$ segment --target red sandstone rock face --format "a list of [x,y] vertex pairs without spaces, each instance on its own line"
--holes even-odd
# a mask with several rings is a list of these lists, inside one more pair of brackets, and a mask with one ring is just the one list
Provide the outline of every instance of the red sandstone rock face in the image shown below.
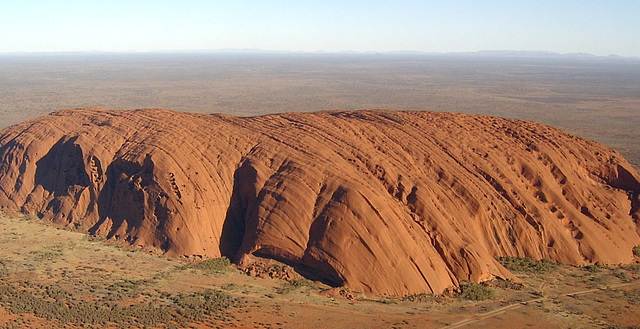
[[163,110],[112,111],[100,109],[63,110],[0,131],[0,205],[5,212],[19,211],[105,237],[163,249],[169,256],[198,255],[209,257],[227,255],[246,266],[257,256],[284,261],[309,277],[356,290],[391,295],[438,292],[463,280],[476,281],[512,275],[494,260],[494,256],[520,256],[546,258],[577,265],[629,263],[633,259],[632,248],[640,243],[640,177],[618,153],[603,146],[537,123],[449,113],[380,111],[293,113],[248,118],[182,113]]

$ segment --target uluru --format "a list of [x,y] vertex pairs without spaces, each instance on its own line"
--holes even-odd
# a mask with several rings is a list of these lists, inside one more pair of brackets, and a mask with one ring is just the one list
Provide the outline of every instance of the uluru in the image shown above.
[[633,248],[640,245],[640,176],[619,153],[601,144],[534,122],[486,116],[439,112],[373,110],[275,114],[252,117],[186,113],[160,109],[118,110],[88,108],[63,110],[0,130],[0,210],[7,213],[24,213],[105,238],[156,248],[171,257],[228,257],[241,267],[265,257],[293,266],[302,276],[364,292],[394,296],[443,291],[462,282],[514,277],[495,257],[513,256],[552,260],[578,266],[593,264],[625,264],[634,261]]

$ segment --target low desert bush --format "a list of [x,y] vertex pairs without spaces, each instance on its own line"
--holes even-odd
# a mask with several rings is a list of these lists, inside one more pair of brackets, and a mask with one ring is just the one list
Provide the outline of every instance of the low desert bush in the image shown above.
[[6,276],[10,274],[9,273],[8,267],[6,263],[7,262],[2,259],[0,259],[0,277]]
[[226,309],[236,304],[236,300],[231,297],[225,292],[218,290],[205,290],[207,291],[188,294],[180,294],[174,297],[173,298],[174,305],[177,307],[177,312],[182,316],[190,320],[202,321],[208,317],[218,318],[219,317],[224,317]]
[[492,299],[495,297],[495,291],[488,287],[486,287],[481,284],[470,282],[464,282],[460,287],[461,292],[460,297],[464,299],[478,301]]
[[282,287],[276,288],[276,292],[280,294],[286,294],[292,291],[296,290],[300,288],[306,287],[314,289],[315,289],[319,288],[312,281],[305,279],[294,279],[296,280],[291,280],[285,283]]
[[38,217],[34,215],[25,215],[21,217],[20,220],[25,221],[32,221],[38,219]]
[[585,270],[592,273],[596,273],[600,271],[600,267],[596,265],[588,265],[584,267],[584,271]]
[[193,269],[202,270],[203,272],[218,273],[222,273],[230,269],[231,263],[230,259],[224,256],[222,257],[205,260],[197,263],[189,264],[184,266],[183,269]]
[[539,274],[546,273],[556,268],[557,264],[549,259],[536,260],[531,258],[521,257],[512,257],[508,256],[498,258],[498,261],[509,270],[518,272],[531,273]]
[[520,290],[524,289],[524,284],[519,282],[514,282],[513,280],[509,279],[506,280],[498,278],[499,279],[492,280],[489,284],[493,286],[501,289]]
[[[15,287],[0,281],[0,305],[14,314],[22,314],[29,313],[48,320],[57,320],[64,324],[68,323],[88,325],[92,327],[112,327],[112,323],[118,327],[129,328],[148,327],[185,327],[189,321],[225,322],[222,326],[227,327],[233,319],[227,308],[232,307],[239,307],[237,300],[218,290],[208,290],[187,294],[178,294],[164,293],[159,299],[127,305],[88,300],[58,287],[26,288],[21,286]],[[138,287],[141,283],[130,281],[117,284],[118,289],[125,287]]]
[[431,302],[435,301],[435,295],[430,293],[422,293],[418,294],[414,294],[405,296],[401,300],[406,301],[417,303],[427,302]]
[[288,284],[294,287],[310,287],[315,288],[316,286],[312,281],[305,279],[295,279],[297,280],[292,280],[288,282]]

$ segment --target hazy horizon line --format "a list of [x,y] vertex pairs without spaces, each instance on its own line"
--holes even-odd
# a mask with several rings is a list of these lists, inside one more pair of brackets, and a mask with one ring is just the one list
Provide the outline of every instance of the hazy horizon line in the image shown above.
[[100,54],[197,54],[217,53],[260,54],[328,54],[345,55],[350,54],[359,55],[433,55],[466,56],[489,57],[512,57],[559,58],[606,58],[629,59],[640,59],[640,56],[624,56],[615,54],[603,55],[595,55],[590,53],[582,52],[563,53],[543,50],[484,50],[460,52],[435,52],[408,50],[386,51],[357,51],[353,50],[331,51],[324,50],[308,51],[284,50],[274,50],[254,48],[221,48],[219,49],[195,49],[173,50],[157,50],[145,51],[131,50],[115,51],[93,50],[61,51],[0,51],[0,56],[13,55],[47,55]]

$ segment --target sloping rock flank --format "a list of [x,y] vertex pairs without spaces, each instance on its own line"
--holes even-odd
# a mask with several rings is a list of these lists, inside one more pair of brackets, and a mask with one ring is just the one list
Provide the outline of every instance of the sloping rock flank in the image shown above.
[[618,153],[599,144],[537,123],[451,113],[377,111],[293,113],[244,118],[222,115],[189,114],[157,109],[114,111],[99,109],[62,110],[0,131],[0,206],[3,211],[33,214],[61,225],[137,245],[161,248],[170,256],[199,255],[206,257],[228,256],[245,266],[259,256],[286,262],[310,278],[360,291],[391,295],[439,292],[464,280],[477,281],[511,275],[493,256],[524,256],[538,259],[549,258],[574,265],[631,263],[633,246],[640,245],[640,177]]

